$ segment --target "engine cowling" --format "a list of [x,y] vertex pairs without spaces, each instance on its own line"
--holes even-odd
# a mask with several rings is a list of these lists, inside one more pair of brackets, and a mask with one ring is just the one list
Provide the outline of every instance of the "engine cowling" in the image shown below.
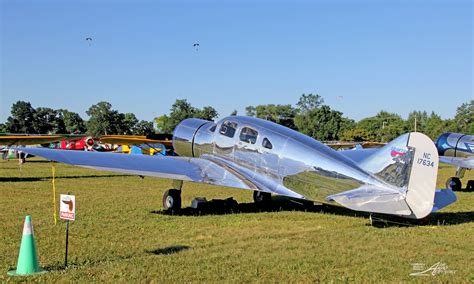
[[91,137],[87,137],[85,143],[86,141],[86,146],[90,147],[94,146],[95,142],[93,138]]
[[203,154],[212,152],[214,134],[215,130],[215,123],[210,121],[194,118],[184,120],[176,126],[173,136],[173,143],[174,151],[180,156],[195,157],[199,157]]

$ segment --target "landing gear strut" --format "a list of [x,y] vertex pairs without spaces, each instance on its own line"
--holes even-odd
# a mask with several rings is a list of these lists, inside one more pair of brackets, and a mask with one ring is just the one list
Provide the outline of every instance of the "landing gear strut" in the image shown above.
[[271,194],[266,192],[258,191],[254,191],[253,196],[254,201],[256,204],[263,205],[268,205],[271,201]]

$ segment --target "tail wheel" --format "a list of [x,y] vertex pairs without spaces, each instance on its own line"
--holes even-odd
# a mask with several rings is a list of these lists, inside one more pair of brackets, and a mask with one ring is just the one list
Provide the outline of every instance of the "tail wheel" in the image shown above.
[[271,194],[266,192],[258,191],[254,191],[253,196],[254,202],[257,204],[267,204],[271,202]]
[[457,177],[452,177],[448,179],[446,183],[446,188],[450,189],[454,191],[456,191],[460,190],[462,185],[460,179]]
[[165,210],[177,210],[181,209],[181,191],[176,189],[169,189],[164,193],[163,198],[163,206]]

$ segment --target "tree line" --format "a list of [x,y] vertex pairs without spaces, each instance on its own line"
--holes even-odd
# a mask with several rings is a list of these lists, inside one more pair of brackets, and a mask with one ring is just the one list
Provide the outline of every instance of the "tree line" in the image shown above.
[[415,131],[415,119],[416,121],[416,131],[424,133],[434,139],[444,132],[474,133],[474,100],[464,103],[458,107],[454,118],[444,120],[434,112],[429,113],[425,111],[411,111],[405,121],[399,114],[382,111],[371,117],[364,118],[357,122],[352,119],[343,116],[344,113],[331,109],[329,105],[325,105],[322,96],[304,93],[294,107],[289,104],[281,105],[268,104],[264,105],[250,106],[246,107],[246,115],[267,119],[299,131],[318,140],[325,141],[339,140],[350,141],[370,141],[387,142],[406,132]]
[[[341,140],[348,141],[372,141],[387,142],[406,132],[415,130],[426,134],[434,139],[444,132],[457,132],[470,134],[474,133],[474,100],[464,103],[458,107],[454,119],[442,119],[437,113],[418,110],[411,111],[406,120],[396,113],[381,111],[374,116],[364,118],[358,121],[345,117],[342,112],[333,109],[324,103],[324,99],[319,94],[302,94],[298,101],[295,105],[287,104],[266,104],[246,107],[245,115],[269,120],[301,132],[318,140],[325,141]],[[201,109],[193,106],[185,99],[177,99],[170,109],[170,113],[154,118],[155,129],[152,122],[143,120],[139,121],[133,113],[122,113],[113,109],[111,104],[107,102],[100,102],[90,107],[85,113],[90,117],[87,121],[83,120],[79,114],[63,109],[56,110],[45,107],[33,108],[29,102],[19,101],[12,105],[11,115],[6,122],[0,125],[0,132],[19,133],[86,133],[92,136],[112,134],[141,135],[146,135],[154,133],[172,133],[177,124],[184,119],[193,117],[208,120],[215,120],[219,115],[215,108],[207,105]],[[237,115],[237,111],[233,111],[230,115]]]
[[141,120],[139,121],[133,113],[122,113],[113,109],[111,104],[103,101],[91,106],[86,112],[89,117],[88,121],[83,120],[79,114],[63,109],[54,109],[46,107],[40,107],[34,108],[30,102],[18,101],[11,106],[11,114],[5,123],[0,123],[0,132],[17,133],[42,134],[61,134],[86,133],[94,137],[102,135],[120,134],[129,135],[146,135],[154,133],[153,122]]

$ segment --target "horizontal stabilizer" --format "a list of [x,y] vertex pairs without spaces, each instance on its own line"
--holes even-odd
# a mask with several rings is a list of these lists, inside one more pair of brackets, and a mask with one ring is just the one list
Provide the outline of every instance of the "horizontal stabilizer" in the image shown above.
[[436,190],[435,195],[434,205],[432,211],[433,212],[439,211],[441,209],[453,203],[457,200],[457,198],[454,192],[450,189],[443,189],[441,190]]
[[390,191],[385,188],[383,188],[371,185],[364,185],[356,189],[344,192],[327,197],[327,201],[334,201],[347,208],[358,211],[373,212],[387,214],[393,214],[407,216],[411,215],[412,212],[408,206],[402,193],[394,191]]
[[434,210],[435,205],[439,209],[455,201],[455,197],[448,192],[439,193],[437,206],[435,203],[435,196],[438,165],[438,154],[436,148],[430,138],[423,134],[415,132],[405,134],[395,139],[380,149],[368,151],[364,150],[357,155],[351,154],[350,158],[359,166],[372,174],[378,179],[383,181],[386,185],[374,185],[368,184],[352,190],[329,196],[327,200],[332,200],[350,209],[362,211],[398,215],[418,219],[424,218]]

